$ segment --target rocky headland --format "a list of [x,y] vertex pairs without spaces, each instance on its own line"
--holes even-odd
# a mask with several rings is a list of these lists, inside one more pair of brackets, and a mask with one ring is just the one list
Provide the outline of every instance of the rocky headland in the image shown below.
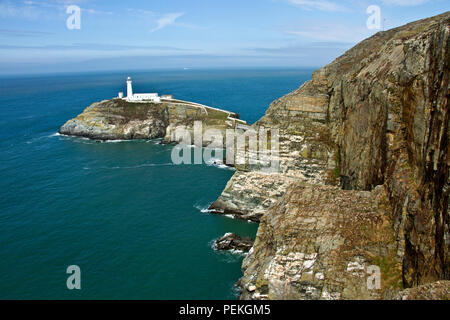
[[[449,43],[450,17],[448,13],[375,34],[357,45],[328,65],[314,72],[312,79],[293,92],[273,102],[262,119],[253,125],[256,130],[260,127],[280,128],[280,171],[269,173],[250,167],[238,168],[218,200],[211,205],[211,211],[260,222],[255,243],[243,263],[243,276],[240,280],[241,299],[388,299],[419,298],[448,299],[450,273],[449,194],[449,74],[450,52]],[[380,273],[380,285],[368,285],[377,269]]]
[[[245,124],[245,121],[240,120],[238,114],[205,106],[190,102],[172,99],[163,100],[159,103],[151,102],[131,102],[117,98],[94,103],[75,118],[68,121],[60,128],[59,133],[67,135],[84,137],[99,140],[122,140],[163,138],[164,143],[178,142],[182,138],[176,135],[177,129],[186,129],[191,135],[193,143],[194,121],[201,121],[203,132],[210,129],[220,130],[225,137],[225,130],[235,128],[237,124]],[[203,139],[202,144],[207,145],[210,141]]]

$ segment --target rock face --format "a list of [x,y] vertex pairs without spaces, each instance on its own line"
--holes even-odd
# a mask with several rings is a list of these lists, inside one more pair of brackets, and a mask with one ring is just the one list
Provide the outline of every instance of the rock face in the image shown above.
[[69,121],[60,128],[60,133],[69,135],[86,137],[93,139],[106,140],[135,139],[139,138],[144,139],[150,139],[164,136],[169,120],[169,116],[165,108],[159,104],[143,104],[131,103],[118,99],[114,99],[95,103],[85,109],[83,113]]
[[242,238],[232,233],[228,233],[226,234],[215,241],[215,248],[218,250],[225,250],[223,251],[231,250],[235,250],[244,252],[248,252],[251,248],[253,245],[253,240],[248,237]]
[[288,184],[280,178],[280,174],[267,174],[255,171],[249,172],[237,171],[227,184],[219,199],[214,202],[209,208],[210,212],[220,214],[231,214],[240,219],[248,220],[258,222],[264,213],[283,195]]
[[[162,103],[132,103],[119,99],[112,99],[92,104],[80,115],[69,121],[60,128],[59,133],[102,140],[144,139],[163,138],[166,143],[178,141],[180,137],[177,137],[176,131],[179,127],[185,129],[193,135],[195,121],[201,121],[203,132],[209,129],[216,129],[224,134],[226,129],[235,127],[237,123],[241,122],[236,114],[232,114],[232,119],[229,112],[211,108],[201,107],[191,103],[175,100],[171,102],[166,101]],[[203,141],[204,146],[211,141]]]
[[[371,192],[365,191],[344,191],[337,187],[300,182],[291,186],[280,202],[274,205],[262,219],[258,231],[257,237],[251,253],[244,261],[243,267],[245,271],[239,285],[243,288],[241,299],[378,299],[391,295],[393,290],[402,288],[401,260],[397,254],[397,245],[391,219],[386,213],[390,211],[390,204],[384,188],[380,186]],[[377,266],[381,274],[379,290],[373,278],[373,287],[367,284]],[[251,292],[247,289],[252,286],[256,288]]]
[[393,299],[400,300],[450,300],[450,281],[443,280],[404,290],[398,293]]
[[[450,278],[449,189],[449,77],[450,49],[449,44],[450,12],[377,34],[360,43],[330,64],[313,73],[312,79],[293,92],[273,102],[264,116],[253,126],[280,128],[280,171],[270,175],[253,168],[238,169],[221,196],[212,206],[220,211],[234,214],[238,217],[261,221],[254,247],[244,261],[241,298],[306,299],[321,299],[392,298],[395,291]],[[381,289],[367,290],[367,266],[379,266],[381,273]]]

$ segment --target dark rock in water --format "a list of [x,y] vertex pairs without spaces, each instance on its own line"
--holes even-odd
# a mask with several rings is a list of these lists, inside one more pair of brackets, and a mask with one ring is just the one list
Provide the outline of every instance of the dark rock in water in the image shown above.
[[225,235],[215,241],[215,246],[217,250],[239,250],[244,252],[248,252],[252,247],[254,242],[251,238],[247,237],[242,238],[232,233],[226,233]]
[[238,210],[236,205],[230,201],[226,201],[230,199],[224,199],[224,194],[223,192],[220,198],[214,202],[208,207],[208,212],[221,215],[230,215],[238,219],[255,222],[259,222],[262,215],[250,211]]

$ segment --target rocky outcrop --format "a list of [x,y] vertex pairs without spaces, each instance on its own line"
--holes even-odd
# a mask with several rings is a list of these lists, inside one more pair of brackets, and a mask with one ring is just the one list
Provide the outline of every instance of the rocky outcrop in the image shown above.
[[165,129],[168,125],[168,115],[160,105],[154,104],[143,104],[129,103],[119,99],[113,100],[107,100],[93,104],[84,110],[82,114],[64,124],[59,131],[62,134],[85,137],[93,139],[106,140],[144,138],[150,139],[165,136]]
[[443,280],[435,282],[404,290],[398,293],[393,299],[400,300],[450,300],[450,281]]
[[[220,197],[212,206],[246,219],[261,220],[254,248],[243,262],[244,276],[241,281],[242,298],[261,299],[392,298],[395,291],[450,278],[449,196],[449,72],[450,54],[449,47],[450,13],[440,15],[377,34],[363,41],[330,64],[313,73],[312,79],[293,92],[273,102],[262,119],[254,127],[274,127],[280,129],[280,171],[269,175],[257,169],[238,170]],[[368,265],[377,265],[381,269],[382,289],[369,291],[362,275]],[[358,269],[360,277],[351,273]]]
[[242,238],[232,233],[226,233],[225,235],[217,239],[214,244],[215,249],[225,251],[232,250],[230,251],[248,252],[251,248],[253,245],[253,241],[251,238],[247,237]]
[[[292,185],[282,199],[269,210],[262,218],[254,246],[243,264],[244,274],[240,281],[242,292],[241,299],[378,299],[392,294],[393,290],[402,288],[401,260],[398,255],[398,247],[392,226],[390,204],[385,190],[381,185],[372,191],[344,191],[337,187],[300,182]],[[380,275],[379,280],[373,276],[377,271]]]
[[281,178],[279,174],[269,174],[256,171],[250,172],[237,171],[227,184],[219,199],[212,203],[209,209],[210,212],[224,215],[232,215],[236,218],[258,222],[262,216],[273,204],[277,202],[284,193],[288,184],[286,181]]
[[[133,103],[120,99],[113,99],[95,103],[88,107],[80,115],[64,124],[58,131],[62,134],[86,137],[91,139],[108,140],[149,139],[161,138],[167,143],[180,141],[175,131],[180,128],[186,129],[190,133],[193,144],[194,121],[202,121],[202,132],[211,129],[219,130],[225,137],[225,129],[234,128],[240,122],[238,115],[224,111],[178,100],[166,100],[161,103]],[[201,145],[206,145],[211,141],[203,140]]]

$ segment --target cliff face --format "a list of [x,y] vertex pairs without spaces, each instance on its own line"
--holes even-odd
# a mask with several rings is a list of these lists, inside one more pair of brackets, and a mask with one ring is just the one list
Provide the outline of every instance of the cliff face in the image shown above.
[[319,87],[316,82],[320,83],[324,79],[317,77],[317,73],[313,75],[313,80],[306,83],[299,89],[273,102],[264,117],[255,124],[256,130],[261,127],[279,130],[279,151],[277,156],[280,168],[277,172],[266,173],[251,166],[237,167],[237,171],[228,183],[224,191],[219,198],[211,205],[210,209],[219,213],[232,214],[239,218],[258,221],[262,216],[286,191],[290,184],[300,181],[308,181],[316,183],[322,183],[337,184],[339,175],[335,162],[337,148],[330,138],[330,133],[327,123],[327,115],[325,107],[328,100],[324,87]]
[[[244,261],[243,267],[245,272],[240,284],[243,289],[241,298],[250,299],[377,299],[391,296],[395,290],[402,287],[401,261],[397,254],[397,248],[391,217],[385,213],[390,211],[390,205],[384,189],[380,186],[372,192],[364,191],[344,191],[337,187],[299,182],[289,187],[284,197],[263,216],[252,252]],[[379,290],[371,290],[367,285],[367,281],[374,271],[369,268],[374,265],[379,266],[382,276]]]
[[[183,128],[190,132],[193,140],[194,122],[201,121],[203,131],[210,129],[220,130],[225,135],[226,128],[234,128],[239,120],[230,118],[230,113],[216,109],[201,107],[194,104],[175,100],[161,103],[132,103],[119,99],[114,99],[95,103],[85,109],[83,113],[75,118],[70,120],[60,128],[60,133],[70,135],[102,140],[145,139],[164,138],[165,142],[175,142],[180,138],[175,134],[176,128]],[[210,141],[203,141],[204,145]]]
[[[449,248],[450,244],[448,207],[449,187],[449,73],[450,53],[449,42],[450,16],[449,12],[377,34],[363,41],[327,66],[315,72],[312,78],[297,90],[273,102],[264,116],[255,126],[280,128],[281,172],[269,175],[259,171],[247,172],[238,171],[228,184],[224,192],[211,207],[246,218],[262,219],[253,249],[243,263],[244,277],[240,280],[243,298],[390,298],[393,291],[450,278]],[[375,265],[381,268],[382,289],[368,292],[365,280],[368,265]],[[267,182],[263,188],[260,181]]]

